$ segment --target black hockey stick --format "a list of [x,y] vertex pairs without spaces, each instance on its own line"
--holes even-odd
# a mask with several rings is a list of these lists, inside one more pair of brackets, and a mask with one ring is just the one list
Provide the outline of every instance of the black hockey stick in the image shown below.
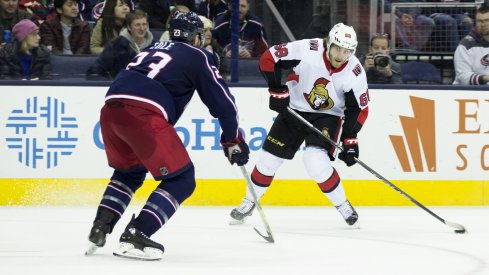
[[247,184],[248,189],[249,189],[253,198],[253,201],[261,217],[261,219],[265,227],[267,234],[267,235],[262,234],[255,226],[254,230],[262,237],[267,241],[271,243],[274,243],[274,239],[272,234],[271,229],[265,215],[260,203],[259,202],[249,175],[244,165],[240,166],[239,166]]
[[[441,222],[450,227],[455,228],[454,233],[466,233],[465,227],[460,224],[448,221],[442,218],[420,203],[415,199],[399,188],[391,182],[375,171],[367,165],[357,158],[355,158],[356,162],[364,168],[369,172],[374,175],[406,198],[430,214]],[[343,152],[343,147],[338,144],[328,137],[323,134],[320,130],[315,127],[308,121],[301,116],[288,106],[287,108],[289,113],[298,119],[310,129],[319,135],[329,143],[335,147],[341,152]]]

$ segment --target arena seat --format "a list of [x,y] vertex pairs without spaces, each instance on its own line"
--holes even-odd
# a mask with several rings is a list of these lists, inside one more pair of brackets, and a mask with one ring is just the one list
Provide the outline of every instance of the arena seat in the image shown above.
[[427,84],[442,84],[441,76],[439,72],[435,66],[429,63],[425,62],[418,62],[414,61],[412,62],[408,62],[401,64],[401,73],[402,79],[404,83]]
[[99,55],[51,55],[52,75],[53,79],[68,80],[84,80],[86,79],[85,75],[89,67],[93,65],[98,56]]

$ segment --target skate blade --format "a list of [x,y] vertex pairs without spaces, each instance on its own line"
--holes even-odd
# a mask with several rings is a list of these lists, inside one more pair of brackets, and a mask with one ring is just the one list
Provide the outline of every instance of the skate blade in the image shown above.
[[138,260],[149,261],[156,261],[162,259],[163,252],[158,249],[147,247],[143,250],[137,249],[131,244],[127,243],[120,243],[120,247],[113,252],[113,255],[118,257]]
[[241,220],[237,220],[233,218],[232,217],[229,223],[229,225],[240,225],[245,223],[246,222],[246,218],[245,218]]
[[94,245],[96,244],[90,242],[88,248],[85,253],[86,256],[93,255],[95,253],[98,248],[98,246]]
[[355,229],[361,229],[360,224],[361,223],[357,220],[353,225],[350,225],[350,228]]

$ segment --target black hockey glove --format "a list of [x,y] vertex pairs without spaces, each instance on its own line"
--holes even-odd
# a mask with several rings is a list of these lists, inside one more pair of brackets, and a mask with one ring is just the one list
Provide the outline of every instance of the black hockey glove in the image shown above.
[[290,100],[288,87],[285,85],[278,87],[270,87],[269,90],[270,96],[269,103],[269,107],[270,109],[279,113],[283,113],[287,111],[287,108],[289,105]]
[[338,158],[343,161],[344,161],[347,166],[349,167],[355,164],[356,162],[355,158],[359,158],[359,154],[358,139],[356,138],[347,138],[343,139],[343,151],[338,154]]
[[221,144],[223,148],[225,156],[227,157],[231,164],[235,163],[239,166],[245,165],[249,159],[249,152],[250,154],[249,148],[242,135],[240,131],[238,131],[238,137],[232,140],[224,143],[221,139]]

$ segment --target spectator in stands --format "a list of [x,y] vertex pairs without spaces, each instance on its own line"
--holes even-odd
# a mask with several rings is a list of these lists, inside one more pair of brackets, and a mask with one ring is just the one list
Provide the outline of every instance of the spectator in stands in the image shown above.
[[5,48],[0,49],[0,79],[22,79],[27,80],[50,79],[51,70],[50,59],[50,52],[48,48],[39,44],[40,39],[39,32],[39,28],[35,23],[28,19],[24,19],[15,24],[12,30],[13,38],[14,38],[13,43],[9,43]]
[[[396,18],[396,47],[401,48],[417,50],[429,50],[429,42],[435,26],[434,20],[426,16],[421,14],[421,9],[417,7],[413,7],[411,8],[400,8],[395,10]],[[427,2],[424,0],[385,0],[385,12],[390,13],[391,11],[391,3],[400,3],[423,2]]]
[[475,16],[475,28],[461,41],[454,54],[454,61],[456,77],[453,84],[474,85],[481,85],[489,83],[489,4],[486,4],[477,9]]
[[[97,21],[101,16],[105,6],[107,5],[106,0],[77,0],[78,6],[80,13],[80,19],[84,21],[93,22]],[[137,1],[138,0],[127,0],[128,4],[129,7],[131,11],[135,9]]]
[[92,32],[90,43],[90,52],[93,54],[100,54],[104,50],[104,46],[108,44],[111,41],[117,38],[125,25],[125,20],[127,15],[130,11],[129,4],[128,0],[106,0],[105,5],[101,17],[97,22]]
[[226,12],[227,8],[226,2],[223,0],[203,0],[199,5],[197,11],[198,14],[204,16],[208,18],[214,22],[216,18]]
[[[424,9],[425,14],[429,15],[435,22],[435,28],[432,35],[432,50],[437,51],[454,52],[461,39],[469,33],[473,26],[473,21],[471,18],[458,8],[454,7],[435,7]],[[435,2],[450,3],[461,2],[458,0],[427,0],[427,2]]]
[[369,51],[366,56],[360,59],[366,72],[368,83],[398,84],[402,84],[401,69],[401,65],[393,60],[390,56],[389,40],[389,35],[385,33],[380,34],[378,33],[373,35],[370,42]]
[[18,0],[0,0],[0,44],[7,43],[9,42],[4,40],[4,30],[11,31],[13,26],[17,23],[23,19],[29,19],[34,22],[36,21],[35,17],[31,15],[26,12],[19,10],[18,5]]
[[126,20],[126,28],[123,29],[119,37],[107,45],[96,61],[94,66],[90,67],[87,73],[87,78],[91,80],[108,79],[113,80],[119,71],[125,68],[137,54],[147,47],[153,44],[153,36],[148,27],[148,21],[147,14],[140,10],[135,10],[127,15]]
[[162,34],[159,40],[160,41],[168,41],[170,40],[169,31],[169,24],[174,15],[178,12],[183,12],[183,13],[191,11],[185,6],[176,6],[175,9],[174,7],[170,13],[170,15],[167,19],[165,31]]
[[20,9],[34,16],[40,25],[46,20],[54,18],[56,14],[54,7],[54,0],[43,0],[45,1],[37,0],[19,0],[19,9]]
[[78,7],[75,0],[55,0],[54,5],[56,10],[57,16],[50,20],[44,22],[41,26],[41,43],[51,48],[52,53],[57,55],[62,54],[70,55],[75,54],[89,54],[90,36],[90,31],[87,22],[78,19]]
[[172,5],[172,1],[164,0],[139,0],[138,8],[146,12],[148,16],[149,27],[155,29],[166,29],[166,23],[170,15],[170,9]]
[[[203,16],[199,15],[199,19],[203,22],[204,28],[205,39],[203,47],[204,48],[208,51],[214,54],[218,59],[218,61],[221,59],[222,52],[222,48],[219,44],[213,37],[213,36],[212,32],[214,27],[212,21],[209,19]],[[216,64],[219,64],[219,62],[216,62]]]
[[77,0],[78,8],[80,13],[79,14],[79,18],[83,21],[92,21],[92,22],[96,21],[100,17],[105,0]]
[[[264,28],[260,19],[249,11],[249,0],[239,0],[239,18],[240,22],[239,31],[240,40],[239,55],[240,58],[259,57],[264,51],[268,49],[268,45],[266,41],[266,37]],[[213,34],[215,38],[224,50],[225,57],[231,57],[230,42],[231,44],[231,0],[227,0],[228,10],[216,19],[215,24],[215,28]]]
[[166,30],[166,24],[171,14],[171,11],[177,6],[185,6],[191,11],[195,11],[195,4],[194,0],[139,0],[138,8],[144,11],[148,14],[149,27],[152,29]]

